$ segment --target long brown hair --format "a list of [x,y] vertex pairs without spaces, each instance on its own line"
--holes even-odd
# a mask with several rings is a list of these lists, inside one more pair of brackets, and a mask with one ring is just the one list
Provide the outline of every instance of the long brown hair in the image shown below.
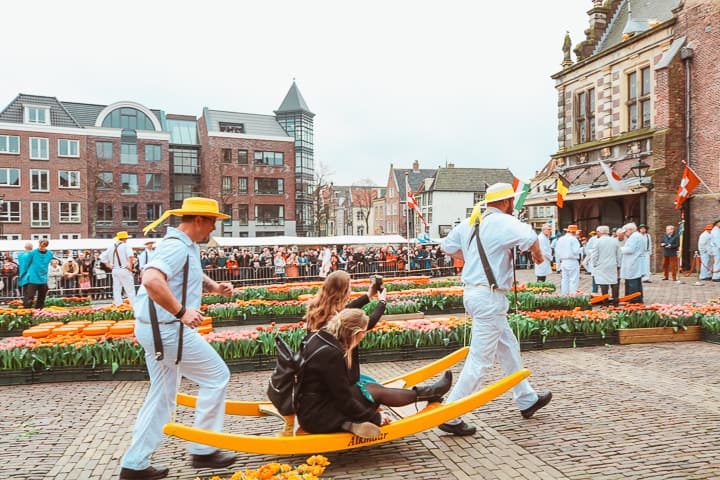
[[353,347],[353,342],[357,335],[367,330],[369,318],[362,309],[351,308],[343,310],[330,319],[322,329],[336,337],[343,348],[345,354],[346,362],[348,368],[352,367],[352,357],[349,353]]
[[304,318],[308,331],[315,331],[321,328],[338,312],[343,309],[347,302],[350,283],[350,277],[348,273],[344,271],[336,271],[328,275],[318,293],[310,300],[307,308],[307,312]]

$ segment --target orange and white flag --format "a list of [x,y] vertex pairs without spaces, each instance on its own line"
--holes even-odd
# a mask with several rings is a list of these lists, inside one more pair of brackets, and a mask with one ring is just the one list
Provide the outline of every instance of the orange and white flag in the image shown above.
[[626,190],[622,182],[622,178],[608,165],[602,161],[599,162],[606,176],[608,181],[608,185],[613,191],[620,192]]

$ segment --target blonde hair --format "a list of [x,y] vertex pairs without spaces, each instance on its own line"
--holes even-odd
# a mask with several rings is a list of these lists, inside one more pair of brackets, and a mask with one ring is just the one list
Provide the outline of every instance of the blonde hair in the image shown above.
[[344,271],[336,271],[328,275],[319,291],[310,301],[307,308],[307,312],[304,318],[308,331],[316,331],[323,327],[332,317],[335,314],[343,308],[347,302],[350,283],[350,277],[348,273]]
[[337,338],[344,350],[348,368],[352,366],[352,356],[348,354],[354,346],[354,340],[356,335],[366,331],[369,322],[369,318],[362,309],[350,308],[352,309],[344,309],[329,320],[323,329]]

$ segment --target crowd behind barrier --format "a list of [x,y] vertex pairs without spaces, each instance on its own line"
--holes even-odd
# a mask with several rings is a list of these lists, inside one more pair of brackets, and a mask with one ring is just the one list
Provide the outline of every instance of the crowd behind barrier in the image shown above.
[[[207,248],[201,250],[201,263],[206,274],[215,281],[230,282],[235,286],[318,280],[325,274],[337,270],[345,270],[355,279],[377,274],[389,277],[413,275],[428,275],[436,277],[459,275],[462,269],[462,262],[445,255],[437,245],[420,245],[410,248],[409,255],[407,246],[387,245],[379,247],[339,246],[333,249],[301,249],[294,247],[265,247],[258,250],[247,248]],[[94,300],[112,300],[112,275],[100,269],[100,250],[70,251],[54,251],[54,259],[49,266],[48,297],[66,297],[89,296]],[[3,252],[0,273],[0,303],[23,296],[18,281],[17,252]],[[137,250],[133,259],[136,289],[141,284],[141,273],[137,265],[145,250]]]

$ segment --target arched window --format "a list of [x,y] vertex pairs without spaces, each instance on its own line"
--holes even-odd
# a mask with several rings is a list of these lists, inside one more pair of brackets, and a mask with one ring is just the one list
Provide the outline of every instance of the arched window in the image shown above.
[[103,119],[102,127],[111,128],[119,128],[133,130],[155,130],[155,129],[151,120],[145,113],[137,109],[129,107],[122,107],[114,110]]

